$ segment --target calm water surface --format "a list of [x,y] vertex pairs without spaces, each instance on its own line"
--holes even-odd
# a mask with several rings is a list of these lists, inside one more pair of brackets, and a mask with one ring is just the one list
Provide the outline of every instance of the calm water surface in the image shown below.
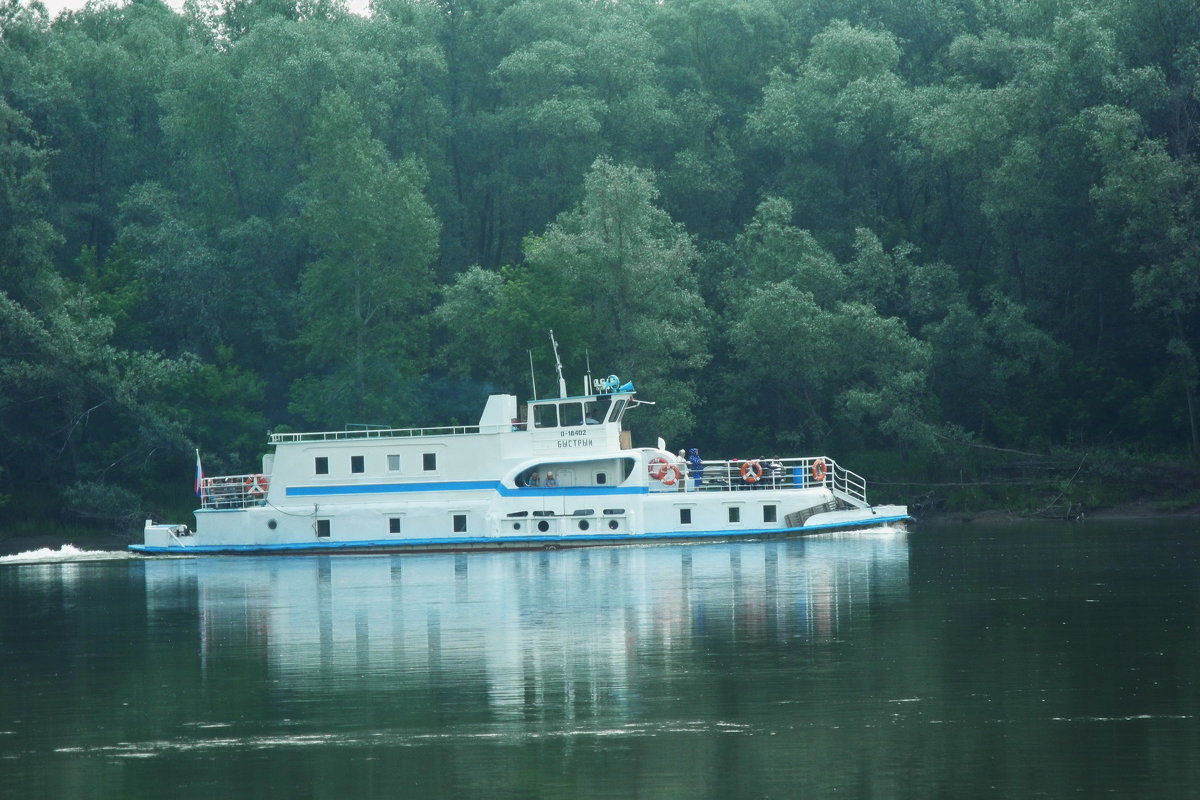
[[470,555],[68,560],[32,564],[29,556],[0,559],[0,798],[568,798],[1019,797],[1200,797],[1200,530],[1195,522],[972,527],[822,537],[790,542]]

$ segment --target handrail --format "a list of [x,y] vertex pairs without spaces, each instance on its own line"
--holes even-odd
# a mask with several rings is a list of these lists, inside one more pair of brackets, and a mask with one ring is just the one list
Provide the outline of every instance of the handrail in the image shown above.
[[[825,487],[837,494],[845,495],[848,500],[866,504],[866,483],[863,477],[842,467],[831,458],[820,456],[798,458],[735,459],[725,460],[702,460],[699,480],[689,464],[680,468],[684,491],[737,491],[770,488],[776,489]],[[757,480],[748,480],[742,474],[743,465],[748,461],[756,461],[761,468],[761,476],[757,468],[748,470],[748,476],[756,476]],[[825,473],[821,480],[817,480],[814,468],[818,461],[824,463]]]
[[259,474],[205,477],[201,479],[201,509],[241,509],[264,505],[269,477]]
[[[430,436],[451,436],[481,433],[481,428],[477,425],[471,426],[449,426],[425,428],[406,428],[402,429],[388,428],[318,432],[280,433],[270,433],[269,438],[270,444],[351,440],[378,438],[408,438]],[[499,430],[503,430],[506,426],[494,426]]]

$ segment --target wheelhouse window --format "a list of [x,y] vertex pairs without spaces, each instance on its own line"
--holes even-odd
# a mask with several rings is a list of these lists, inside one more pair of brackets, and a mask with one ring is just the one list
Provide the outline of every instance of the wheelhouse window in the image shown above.
[[321,456],[323,457],[315,457],[314,468],[315,474],[324,475],[329,473],[329,468],[328,457]]
[[328,519],[320,519],[316,521],[316,538],[329,538],[331,534],[331,521]]
[[583,402],[568,402],[560,404],[559,408],[560,424],[565,427],[571,427],[584,425]]
[[401,467],[400,455],[396,454],[389,454],[387,457],[387,467],[389,472],[399,472]]
[[626,405],[627,400],[623,398],[617,400],[612,404],[612,408],[607,420],[610,422],[617,422],[621,417]]
[[363,473],[365,470],[365,458],[361,455],[351,456],[351,473]]
[[534,424],[536,428],[558,427],[558,421],[557,406],[553,403],[533,406],[534,420]]
[[437,467],[437,460],[436,453],[424,453],[422,457],[423,469],[425,471],[436,471]]

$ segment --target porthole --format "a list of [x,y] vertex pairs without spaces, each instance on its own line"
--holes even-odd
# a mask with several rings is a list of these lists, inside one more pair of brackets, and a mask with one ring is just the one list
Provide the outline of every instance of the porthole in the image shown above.
[[542,520],[538,522],[537,527],[539,531],[544,533],[549,530],[549,524],[546,520]]
[[582,531],[586,531],[590,528],[588,520],[580,520],[578,523],[578,528]]
[[521,529],[521,523],[517,522],[513,524],[513,530],[518,531],[522,530]]
[[275,530],[277,527],[277,521],[274,519],[270,519],[267,523],[267,527],[271,530]]
[[607,523],[610,530],[617,530],[619,527],[619,522],[616,520],[611,520]]

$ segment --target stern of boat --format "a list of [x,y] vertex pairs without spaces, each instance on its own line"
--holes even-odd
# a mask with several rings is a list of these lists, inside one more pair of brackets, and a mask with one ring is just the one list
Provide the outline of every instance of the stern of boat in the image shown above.
[[157,523],[148,519],[144,525],[143,542],[139,545],[130,545],[130,549],[137,550],[143,549],[184,548],[190,547],[194,538],[194,533],[187,525],[170,523]]

